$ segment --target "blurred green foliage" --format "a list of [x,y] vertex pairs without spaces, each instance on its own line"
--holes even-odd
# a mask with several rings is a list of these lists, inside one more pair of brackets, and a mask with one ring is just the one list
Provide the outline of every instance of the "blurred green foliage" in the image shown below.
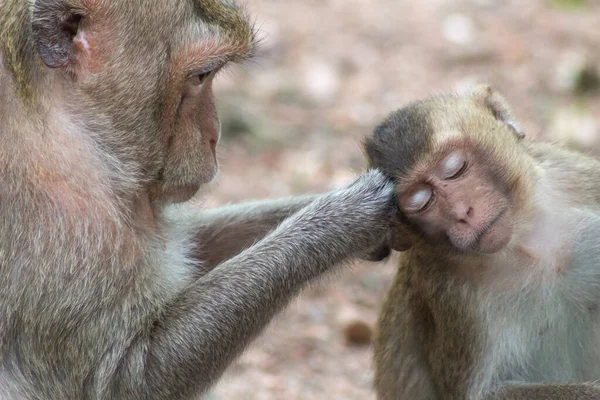
[[582,8],[586,6],[587,0],[552,0],[552,3],[556,6],[561,8],[572,9],[577,9]]

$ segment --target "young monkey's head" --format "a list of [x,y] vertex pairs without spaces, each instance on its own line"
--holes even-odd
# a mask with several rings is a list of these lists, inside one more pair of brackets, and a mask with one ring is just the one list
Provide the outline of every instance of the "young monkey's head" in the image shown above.
[[381,170],[396,182],[399,212],[393,247],[397,250],[405,250],[417,242],[447,246],[453,251],[491,254],[506,248],[513,236],[513,225],[527,207],[532,183],[534,166],[520,140],[525,136],[514,119],[505,100],[488,86],[482,84],[466,95],[449,95],[429,98],[409,105],[393,113],[375,129],[374,135],[365,141],[365,149],[370,165]]

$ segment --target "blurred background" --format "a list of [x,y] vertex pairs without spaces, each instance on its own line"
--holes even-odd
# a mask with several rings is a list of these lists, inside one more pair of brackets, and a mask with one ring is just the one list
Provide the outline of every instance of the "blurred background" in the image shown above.
[[[241,67],[236,67],[218,77],[216,87],[224,133],[219,152],[222,173],[206,197],[208,205],[329,190],[348,183],[366,167],[359,143],[391,111],[426,95],[464,88],[479,82],[488,82],[506,96],[529,137],[557,141],[599,156],[600,152],[600,0],[245,0],[248,11],[254,17],[263,42],[257,58]],[[373,400],[370,334],[380,304],[394,273],[394,259],[384,264],[359,263],[307,289],[228,372],[213,394],[216,400],[326,399]]]

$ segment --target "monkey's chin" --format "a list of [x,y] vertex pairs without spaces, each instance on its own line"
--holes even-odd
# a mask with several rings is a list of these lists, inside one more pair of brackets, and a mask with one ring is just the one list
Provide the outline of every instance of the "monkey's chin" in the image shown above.
[[195,178],[185,183],[175,179],[176,185],[166,180],[157,181],[152,187],[151,191],[153,202],[156,204],[168,205],[169,204],[186,202],[192,199],[201,188],[215,179],[218,171],[218,165],[215,159],[215,163],[209,166],[205,166]]
[[485,254],[492,254],[497,252],[505,248],[509,243],[511,239],[512,235],[503,233],[497,234],[494,230],[490,230],[483,235],[476,244],[475,248],[477,252]]

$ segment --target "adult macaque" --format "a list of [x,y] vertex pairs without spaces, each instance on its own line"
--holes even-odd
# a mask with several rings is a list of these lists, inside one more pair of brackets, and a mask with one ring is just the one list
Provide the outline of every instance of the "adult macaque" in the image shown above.
[[244,14],[229,1],[211,0],[156,1],[152,0],[1,0],[0,13],[0,399],[185,399],[203,392],[213,384],[226,367],[305,284],[349,257],[360,256],[376,247],[386,233],[393,210],[393,186],[380,172],[370,171],[352,185],[326,195],[235,206],[204,212],[182,204],[216,175],[215,150],[220,133],[211,88],[214,75],[228,63],[250,57],[255,46],[253,31]]
[[504,400],[600,400],[600,276],[600,161],[552,145],[521,140],[524,136],[503,98],[487,86],[480,86],[467,96],[450,95],[431,98],[411,104],[391,115],[365,144],[370,163],[395,180],[399,207],[396,235],[392,247],[404,251],[397,274],[381,311],[375,348],[377,393],[380,400],[461,400],[465,399]]

